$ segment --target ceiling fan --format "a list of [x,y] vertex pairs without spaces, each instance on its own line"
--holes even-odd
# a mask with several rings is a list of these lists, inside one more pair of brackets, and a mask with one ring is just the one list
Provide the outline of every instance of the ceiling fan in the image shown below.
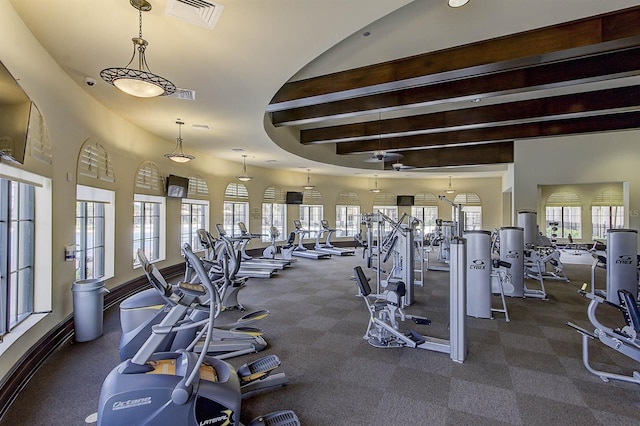
[[382,150],[377,150],[372,153],[372,156],[362,161],[373,163],[378,162],[387,162],[401,159],[404,155],[397,153],[393,152],[389,152]]

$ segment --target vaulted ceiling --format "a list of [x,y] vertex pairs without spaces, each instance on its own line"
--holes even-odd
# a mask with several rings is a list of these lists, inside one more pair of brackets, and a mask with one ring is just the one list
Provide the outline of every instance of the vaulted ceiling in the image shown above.
[[[267,109],[274,127],[289,127],[297,134],[301,145],[331,144],[338,155],[368,154],[384,161],[384,168],[425,168],[508,163],[513,162],[514,144],[519,140],[640,128],[640,88],[637,78],[640,74],[640,6],[629,9],[465,45],[287,83],[275,94]],[[382,118],[393,113],[394,118]]]

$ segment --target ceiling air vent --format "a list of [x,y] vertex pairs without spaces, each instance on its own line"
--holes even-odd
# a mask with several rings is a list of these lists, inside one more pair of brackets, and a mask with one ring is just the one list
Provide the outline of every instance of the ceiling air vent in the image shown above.
[[220,4],[208,1],[200,0],[168,0],[166,14],[179,18],[194,24],[208,28],[213,29],[217,22],[225,6]]
[[185,100],[189,100],[194,101],[196,100],[196,93],[194,90],[188,89],[176,88],[175,92],[167,97],[177,98]]

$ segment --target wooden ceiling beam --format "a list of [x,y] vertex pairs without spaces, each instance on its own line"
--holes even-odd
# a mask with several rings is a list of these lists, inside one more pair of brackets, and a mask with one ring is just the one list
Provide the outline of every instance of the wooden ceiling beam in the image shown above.
[[553,62],[637,44],[635,38],[640,37],[640,6],[552,26],[465,45],[331,74],[287,83],[274,96],[267,110],[269,112],[370,94],[388,90],[397,90],[404,87],[428,84],[451,79],[458,79],[495,71],[517,68],[538,63]]
[[275,126],[308,124],[330,119],[354,117],[375,112],[383,112],[453,102],[469,101],[492,96],[527,92],[535,90],[563,87],[580,83],[596,82],[618,78],[640,75],[640,47],[636,47],[614,52],[610,52],[572,60],[500,72],[430,85],[316,105],[280,111],[271,113],[272,121]]
[[[400,162],[410,167],[418,169],[451,166],[460,166],[493,164],[512,163],[514,160],[514,141],[507,141],[505,142],[495,143],[483,145],[475,145],[460,147],[450,147],[403,152],[403,157]],[[392,164],[396,161],[391,161],[384,164],[385,170],[393,170]]]
[[412,136],[340,143],[336,145],[336,154],[370,153],[379,150],[406,153],[403,151],[418,150],[425,147],[443,147],[449,145],[485,144],[490,142],[556,136],[635,129],[640,128],[640,110],[617,114],[608,114],[596,116],[516,124],[486,128],[418,135]]
[[361,141],[373,139],[386,138],[388,134],[396,137],[405,134],[414,135],[459,130],[463,130],[509,124],[515,121],[541,121],[550,119],[575,118],[604,114],[613,110],[617,113],[640,109],[640,86],[628,86],[619,88],[543,98],[441,112],[403,117],[392,119],[310,129],[300,130],[300,143],[305,144],[328,143],[341,143],[359,140]]

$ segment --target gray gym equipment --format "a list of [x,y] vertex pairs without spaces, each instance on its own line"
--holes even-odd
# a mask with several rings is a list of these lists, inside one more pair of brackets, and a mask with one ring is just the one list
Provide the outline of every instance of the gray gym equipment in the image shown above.
[[523,228],[524,232],[524,269],[526,277],[539,281],[543,286],[543,280],[552,280],[568,282],[560,256],[560,251],[552,244],[548,238],[540,233],[537,223],[537,212],[530,210],[520,210],[517,215],[517,226]]
[[327,259],[331,257],[331,254],[326,252],[320,252],[315,250],[307,249],[303,244],[304,235],[310,232],[303,229],[300,220],[295,219],[294,222],[294,231],[293,231],[298,238],[298,243],[295,247],[292,253],[293,256],[312,259],[318,260],[319,259]]
[[607,256],[607,277],[606,300],[613,303],[618,302],[618,290],[626,290],[633,294],[636,300],[638,297],[638,279],[637,230],[633,229],[609,229],[607,232],[607,248],[606,252]]
[[[592,367],[589,360],[589,339],[599,341],[609,347],[631,358],[640,363],[640,313],[637,303],[637,294],[621,288],[616,291],[619,304],[606,300],[602,296],[592,293],[587,293],[584,288],[578,292],[590,300],[587,310],[588,317],[591,323],[595,328],[593,332],[589,331],[570,322],[565,323],[575,329],[582,335],[583,363],[586,369],[606,382],[612,379],[631,383],[640,384],[640,375],[639,371],[633,371],[631,375],[626,375],[598,370]],[[596,310],[602,303],[615,307],[620,310],[624,317],[625,326],[614,329],[601,323],[596,316]]]
[[[467,243],[467,274],[466,278],[467,300],[467,315],[478,318],[493,319],[493,312],[504,312],[506,321],[509,322],[509,318],[504,295],[504,278],[505,274],[501,275],[498,268],[507,268],[511,265],[491,258],[491,232],[483,230],[471,230],[463,232]],[[492,294],[500,294],[503,309],[492,308]]]
[[[286,378],[270,373],[281,364],[275,354],[244,365],[236,371],[230,364],[209,356],[203,351],[199,355],[191,351],[192,347],[174,352],[154,353],[167,334],[181,329],[197,327],[201,325],[191,324],[176,326],[176,322],[190,309],[206,309],[209,313],[204,334],[204,346],[209,346],[212,339],[216,305],[215,290],[198,258],[192,253],[189,246],[189,253],[184,253],[196,266],[201,284],[179,283],[180,296],[173,299],[175,304],[160,324],[153,328],[153,332],[133,358],[120,364],[113,369],[102,384],[97,415],[99,425],[148,424],[169,425],[173,424],[196,425],[223,424],[240,425],[241,398],[245,393],[274,386],[280,386],[286,383]],[[275,418],[284,420],[273,424],[300,424],[294,412],[278,412]],[[264,424],[264,417],[260,417],[250,424]]]
[[293,244],[295,237],[295,233],[291,233],[285,245],[279,247],[276,245],[276,241],[281,232],[274,226],[270,226],[270,245],[266,247],[263,251],[263,257],[266,259],[277,259],[276,255],[279,251],[282,255],[282,259],[287,261],[291,264],[296,259],[292,259],[292,253],[295,248]]
[[508,268],[508,272],[511,277],[512,291],[506,291],[504,295],[514,297],[521,297],[547,299],[547,296],[543,281],[540,281],[541,290],[528,289],[524,282],[525,273],[524,256],[524,229],[520,227],[502,227],[499,231],[499,246],[500,260],[512,265]]
[[[327,220],[323,219],[321,221],[321,229],[318,233],[316,237],[314,248],[317,251],[326,252],[332,255],[340,256],[344,256],[355,255],[355,249],[345,248],[340,248],[336,247],[331,244],[331,237],[335,231],[335,229],[331,229]],[[326,232],[326,238],[324,243],[321,242],[322,237]]]
[[[388,223],[392,229],[390,233],[386,236],[378,247],[379,251],[377,256],[384,264],[390,257],[392,264],[388,276],[379,282],[379,288],[385,288],[390,284],[401,281],[405,284],[405,289],[406,293],[403,299],[403,306],[406,307],[414,303],[415,269],[415,252],[414,233],[416,225],[405,212],[397,221],[379,212],[378,217],[383,221],[379,223],[379,229],[384,229],[383,222]],[[406,224],[404,219],[408,219]]]
[[291,262],[287,260],[271,258],[272,259],[256,259],[246,253],[246,247],[252,238],[259,238],[263,235],[259,234],[251,234],[248,230],[244,222],[238,222],[237,224],[240,230],[241,234],[240,238],[241,240],[238,247],[239,248],[242,261],[242,265],[246,266],[249,265],[256,265],[260,267],[279,269],[280,270],[290,266]]
[[[229,256],[231,263],[230,268],[234,269],[236,261],[240,263],[239,269],[237,273],[238,277],[261,278],[271,278],[277,271],[275,267],[264,266],[254,263],[248,262],[244,262],[240,254],[240,244],[248,238],[244,237],[230,237],[225,230],[223,225],[218,223],[215,226],[217,232],[220,240],[225,240],[230,243],[233,248],[234,255]],[[219,242],[216,246],[216,253]],[[226,251],[226,246],[222,246]],[[221,256],[219,252],[217,256]]]
[[[120,316],[122,333],[119,345],[119,354],[122,361],[132,357],[152,334],[153,327],[163,321],[170,310],[175,304],[175,299],[180,297],[177,287],[169,285],[154,265],[150,263],[142,250],[138,250],[137,256],[152,288],[135,294],[123,301],[120,306]],[[206,351],[211,356],[222,359],[258,352],[266,348],[268,344],[263,337],[263,331],[250,325],[268,316],[269,312],[265,310],[260,310],[245,315],[232,323],[216,325],[213,329],[212,342]],[[156,347],[157,351],[173,351],[186,348],[196,339],[198,329],[192,327],[165,334],[164,340]],[[206,323],[208,312],[200,310],[187,310],[179,322],[185,324]],[[219,294],[216,290],[216,317],[222,309]],[[201,351],[203,347],[200,340],[196,345],[197,351]],[[187,261],[187,268],[191,268],[191,262]],[[217,289],[219,283],[211,283]]]
[[359,294],[365,302],[370,316],[366,332],[363,338],[375,347],[388,348],[404,347],[424,349],[448,354],[453,361],[460,363],[464,362],[467,352],[466,315],[466,244],[465,240],[457,237],[452,240],[452,251],[450,281],[450,297],[449,340],[422,335],[412,330],[405,332],[399,331],[399,323],[409,318],[418,324],[427,325],[431,323],[427,318],[405,314],[402,307],[402,299],[405,293],[404,283],[400,281],[394,284],[395,288],[390,284],[383,295],[372,294],[368,280],[359,266],[354,268],[355,278],[359,290]]

